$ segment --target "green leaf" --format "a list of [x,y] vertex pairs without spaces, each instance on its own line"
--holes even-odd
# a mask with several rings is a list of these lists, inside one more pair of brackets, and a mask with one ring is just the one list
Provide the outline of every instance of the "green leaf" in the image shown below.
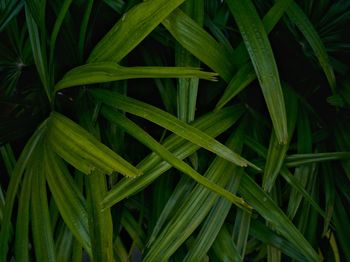
[[50,82],[49,72],[47,62],[46,49],[45,42],[41,38],[39,32],[38,27],[33,17],[33,15],[26,6],[25,10],[26,16],[26,21],[28,28],[31,46],[36,67],[43,86],[44,86],[45,91],[48,98],[51,102],[52,92]]
[[[198,184],[184,200],[160,233],[150,247],[145,257],[145,261],[155,261],[161,259],[168,259],[178,248],[194,231],[205,218],[218,200],[218,196],[209,191]],[[231,179],[236,180],[237,176],[237,172],[240,172],[238,167],[218,157],[211,163],[204,176],[223,187],[227,185]],[[232,135],[227,142],[227,147],[239,150],[242,142],[242,128],[241,132],[237,131]],[[203,255],[212,244],[213,238],[206,238],[203,236],[197,244],[204,246],[195,248],[192,252],[203,251],[199,254]],[[217,234],[217,229],[221,229],[219,225],[227,212],[222,209],[223,213],[218,214],[213,211],[211,219],[215,220],[218,219],[216,227],[210,224],[207,226]],[[198,253],[192,253],[188,259],[195,258]],[[221,205],[228,206],[227,202],[218,204]],[[205,235],[206,231],[201,232]],[[234,182],[239,184],[239,181]]]
[[83,18],[81,23],[79,37],[78,49],[79,53],[79,59],[82,60],[84,60],[83,59],[87,37],[87,32],[89,20],[91,16],[91,12],[93,7],[94,1],[95,0],[88,0],[86,4],[86,7]]
[[251,166],[257,169],[254,165],[223,145],[213,138],[193,127],[179,120],[173,116],[153,106],[128,97],[123,96],[115,92],[99,89],[95,89],[90,91],[96,100],[129,113],[142,117],[167,129],[184,138],[214,153],[223,158],[240,166]]
[[247,64],[240,68],[236,74],[233,77],[226,88],[224,93],[216,105],[215,110],[218,110],[222,108],[234,97],[238,94],[251,83],[256,79],[256,74],[253,67],[251,63],[247,63]]
[[184,77],[188,78],[195,77],[214,81],[217,74],[216,73],[204,72],[194,68],[168,67],[123,67],[113,62],[102,62],[98,63],[93,63],[77,67],[71,70],[64,76],[62,80],[57,83],[55,87],[55,91],[74,86],[115,81],[120,80],[138,78],[159,78],[180,77]]
[[110,209],[104,209],[102,212],[101,202],[104,196],[107,191],[107,187],[105,177],[101,174],[94,170],[90,176],[86,177],[87,191],[88,197],[87,201],[89,214],[89,227],[91,236],[92,254],[92,261],[113,261],[113,227],[111,214]]
[[289,167],[295,167],[311,163],[315,163],[327,161],[341,160],[345,160],[350,159],[350,152],[323,152],[325,153],[320,153],[300,154],[296,154],[287,156],[285,160],[286,160],[286,166]]
[[[167,170],[171,168],[170,164],[162,160],[157,154],[151,154],[138,164],[137,167],[144,172],[144,175],[131,179],[124,178],[117,184],[113,187],[111,191],[107,193],[102,203],[104,207],[110,207],[116,203],[133,194],[134,194],[152,182]],[[215,137],[222,133],[235,123],[243,113],[243,109],[240,105],[236,107],[229,107],[221,110],[215,113],[211,113],[202,117],[193,123],[193,127],[206,132],[209,135]],[[163,144],[165,148],[174,154],[178,159],[183,159],[194,153],[200,147],[174,134],[168,137]]]
[[146,1],[135,6],[122,16],[122,17],[97,45],[91,53],[88,59],[89,63],[95,62],[108,61],[119,62],[133,49],[157,26],[175,9],[185,0],[153,0],[151,1]]
[[[174,115],[177,110],[176,107],[177,102],[174,98],[177,94],[175,85],[172,79],[166,78],[155,78],[154,80],[160,95],[163,103],[165,107],[166,111]],[[160,66],[164,64],[163,59],[159,56],[152,56],[148,53],[144,51],[143,55],[147,64],[155,65]]]
[[28,8],[34,19],[36,24],[42,29],[46,28],[45,27],[46,5],[46,0],[26,0],[26,9]]
[[71,259],[71,255],[73,246],[73,236],[69,228],[63,223],[62,222],[56,230],[56,236],[57,234],[55,246],[56,256],[57,261],[68,261]]
[[[280,20],[288,8],[294,0],[280,0],[275,3],[265,15],[262,20],[266,33],[269,34]],[[241,42],[235,50],[233,54],[233,58],[237,66],[241,66],[246,62],[249,60],[249,55],[246,48],[244,44],[244,42]]]
[[[178,88],[177,103],[178,105],[177,110],[178,114],[178,118],[183,121],[189,123],[193,121],[195,116],[197,98],[199,79],[197,78],[188,78],[186,79],[178,79]],[[200,61],[198,60],[189,52],[178,43],[175,47],[175,60],[176,66],[181,66],[200,67]],[[204,11],[204,1],[202,0],[197,1],[189,0],[184,3],[182,7],[184,11],[201,25],[203,25]]]
[[[224,222],[227,217],[232,206],[232,204],[225,199],[219,198],[211,209],[200,230],[186,257],[186,261],[190,261],[201,258],[208,252],[211,247],[215,248],[217,243],[216,243],[218,236],[220,239],[220,234],[221,230],[225,228]],[[240,178],[242,174],[241,170],[235,170],[232,177],[227,186],[228,190],[231,192],[236,193],[239,186]],[[232,242],[237,253],[234,255],[240,257],[240,251],[234,242]],[[251,212],[241,210],[237,210],[237,212],[241,212],[251,214]],[[231,242],[233,240],[230,235]],[[191,221],[189,224],[192,225]]]
[[21,193],[19,199],[17,219],[16,227],[15,244],[15,257],[17,261],[29,261],[29,232],[30,210],[30,205],[32,176],[35,175],[35,171],[37,171],[32,169],[34,168],[29,168],[25,173],[22,185]]
[[37,261],[56,261],[53,234],[53,230],[51,226],[51,220],[48,205],[45,176],[45,170],[42,161],[44,151],[43,148],[43,143],[38,146],[38,151],[36,155],[32,164],[36,172],[32,177],[31,201],[31,205],[32,231],[34,244],[35,256]]
[[220,260],[221,261],[243,261],[243,260],[238,251],[226,226],[225,225],[221,227],[221,228],[218,235],[215,240],[212,247],[214,252]]
[[227,2],[240,31],[249,54],[260,84],[272,121],[277,138],[279,143],[286,143],[288,139],[287,122],[286,112],[283,95],[276,64],[272,50],[264,27],[254,6],[250,0],[233,1],[231,0]]
[[62,4],[61,8],[56,20],[51,34],[50,41],[50,56],[49,56],[51,63],[53,60],[53,56],[55,48],[57,37],[61,27],[64,19],[66,15],[73,0],[65,0]]
[[99,170],[110,175],[113,171],[119,172],[126,176],[134,177],[142,174],[142,172],[133,166],[110,149],[97,140],[94,136],[68,118],[54,111],[49,118],[49,128],[48,141],[56,153],[61,156],[64,160],[71,164],[76,168],[86,174],[90,174],[94,170]]
[[312,49],[313,49],[314,53],[318,60],[326,76],[330,86],[333,91],[335,91],[336,85],[336,81],[335,77],[334,72],[324,45],[319,35],[307,16],[298,5],[297,3],[293,3],[287,10],[287,14],[289,18],[298,28],[308,42]]
[[180,10],[177,9],[169,15],[162,23],[177,41],[187,50],[197,58],[219,74],[227,83],[231,78],[234,66],[230,58],[231,54],[198,24]]
[[143,249],[144,247],[145,239],[145,235],[143,231],[142,227],[135,219],[131,213],[126,210],[124,210],[122,214],[121,221],[121,223],[132,239],[135,244],[139,249]]
[[[320,214],[320,215],[324,216],[324,212],[316,202],[305,189],[305,184],[302,180],[301,182],[299,175],[297,177],[293,177],[285,166],[281,166],[280,172],[284,179],[291,185],[293,190],[295,190],[295,193],[301,194]],[[250,148],[254,148],[254,150],[264,158],[266,158],[267,154],[267,150],[260,144],[248,137],[246,137],[245,141]],[[301,173],[308,175],[313,173],[308,170],[305,170],[309,172],[310,173]],[[300,202],[301,198],[298,200],[294,199],[295,201],[299,201],[298,206]],[[296,204],[298,203],[293,203]]]
[[[241,42],[235,50],[233,54],[233,61],[239,66],[239,70],[235,74],[229,83],[229,84],[216,106],[216,109],[220,109],[252,82],[256,79],[256,74],[253,66],[249,61],[249,55],[243,41]],[[273,6],[264,17],[262,21],[267,34],[269,34],[281,18],[284,13],[293,0],[281,0],[276,3]]]
[[304,256],[307,261],[319,261],[320,259],[315,251],[310,244],[304,237],[301,233],[293,224],[287,217],[284,213],[268,195],[246,174],[242,176],[240,187],[239,186],[239,191],[244,198],[253,206],[256,211],[270,223],[271,223],[280,234],[292,244],[294,248]]
[[255,220],[253,220],[251,224],[250,233],[254,238],[256,238],[261,241],[265,244],[271,245],[279,249],[285,254],[297,260],[298,261],[304,261],[305,257],[295,249],[292,244],[282,237],[278,235],[266,226],[262,224],[262,223]]
[[179,159],[170,152],[163,146],[160,144],[141,128],[127,118],[122,114],[115,110],[104,107],[101,111],[103,116],[107,118],[108,120],[117,124],[120,126],[128,133],[144,144],[180,171],[188,175],[197,182],[202,185],[219,195],[224,197],[234,204],[243,209],[249,211],[249,207],[244,201],[244,200],[234,195],[223,188],[214,183],[210,180],[201,175],[193,169],[187,164]]
[[[157,220],[151,235],[148,239],[148,244],[147,242],[148,248],[152,244],[161,230],[165,223],[173,212],[180,207],[181,203],[187,198],[190,192],[194,188],[195,181],[191,180],[188,176],[184,177],[184,175],[177,184],[171,195],[165,205],[161,211],[161,215],[157,216]],[[162,199],[164,194],[164,189],[158,194],[161,194]]]
[[52,150],[46,147],[45,150],[44,161],[46,178],[52,195],[62,218],[70,230],[89,254],[91,254],[91,241],[88,226],[88,216],[83,197],[81,193],[76,186],[67,168],[60,158],[58,158]]
[[23,7],[25,1],[23,0],[15,0],[13,1],[7,1],[7,2],[3,8],[0,8],[0,31],[1,33],[11,20],[20,12]]
[[36,154],[38,145],[43,143],[43,135],[45,134],[46,126],[46,120],[36,131],[29,140],[23,150],[17,162],[13,172],[11,178],[7,191],[4,210],[4,215],[1,226],[0,239],[0,261],[6,261],[6,257],[8,250],[8,246],[11,236],[11,221],[15,198],[18,190],[19,185],[22,180],[22,176],[27,166],[31,161],[33,154]]
[[279,142],[276,134],[273,129],[271,136],[269,147],[265,165],[263,178],[263,182],[262,186],[265,191],[270,192],[280,171],[289,146],[289,143],[293,135],[295,127],[298,114],[298,103],[296,95],[288,88],[285,89],[286,107],[288,121],[287,125],[288,137],[289,139],[283,144],[279,144]]
[[0,147],[0,153],[5,167],[8,175],[11,176],[14,169],[14,167],[16,163],[16,161],[13,150],[10,144],[6,144]]

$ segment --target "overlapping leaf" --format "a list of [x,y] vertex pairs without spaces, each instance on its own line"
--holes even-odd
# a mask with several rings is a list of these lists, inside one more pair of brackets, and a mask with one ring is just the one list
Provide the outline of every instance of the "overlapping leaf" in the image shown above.
[[55,91],[65,88],[73,86],[107,82],[119,80],[138,78],[159,78],[182,77],[187,78],[196,77],[209,80],[215,80],[216,73],[204,72],[194,68],[168,67],[124,67],[112,62],[102,62],[98,63],[93,63],[80,66],[71,70],[64,76],[62,80],[57,83],[55,87]]
[[51,114],[49,121],[49,142],[57,154],[61,156],[66,161],[71,164],[76,168],[86,174],[90,174],[94,170],[99,170],[105,173],[110,174],[114,171],[122,173],[123,175],[132,177],[140,175],[143,173],[140,171],[107,147],[100,142],[89,133],[73,121],[58,113],[55,112]]

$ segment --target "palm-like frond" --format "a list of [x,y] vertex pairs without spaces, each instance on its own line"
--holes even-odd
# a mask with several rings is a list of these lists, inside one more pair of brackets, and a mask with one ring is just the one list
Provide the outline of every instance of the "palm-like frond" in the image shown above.
[[191,0],[105,1],[49,1],[41,0],[13,1],[3,0],[0,4],[0,152],[1,159],[0,198],[0,261],[81,261],[88,255],[91,261],[225,261],[261,260],[274,261],[338,261],[350,259],[347,205],[350,201],[350,170],[349,109],[350,101],[348,49],[349,39],[346,33],[350,20],[348,1],[241,0],[237,1]]

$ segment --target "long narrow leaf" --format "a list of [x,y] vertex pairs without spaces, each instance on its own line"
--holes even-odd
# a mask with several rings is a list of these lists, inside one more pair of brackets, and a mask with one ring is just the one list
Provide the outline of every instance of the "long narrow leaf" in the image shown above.
[[[186,79],[178,79],[178,95],[177,99],[178,105],[178,115],[179,119],[184,121],[188,123],[194,121],[196,106],[199,78],[188,78]],[[185,2],[183,6],[183,10],[197,22],[202,26],[203,25],[204,11],[204,1],[202,0],[197,1],[191,0]],[[194,56],[179,44],[177,44],[175,48],[175,58],[176,66],[182,66],[199,67],[200,63]]]
[[211,181],[198,173],[187,164],[179,159],[170,152],[139,127],[116,110],[111,110],[106,107],[102,109],[102,114],[111,121],[121,126],[128,133],[150,148],[165,160],[174,166],[174,167],[188,175],[197,182],[211,190],[219,195],[224,197],[234,204],[241,208],[245,209],[249,212],[249,206],[245,204],[244,200],[234,195]]
[[[162,160],[157,154],[151,154],[138,164],[137,167],[144,172],[144,175],[131,179],[124,178],[106,195],[102,203],[104,207],[109,207],[129,196],[137,192],[151,183],[158,177],[166,171],[171,168],[170,164]],[[233,125],[242,114],[242,107],[236,107],[226,108],[215,113],[209,114],[194,122],[193,126],[200,130],[204,131],[209,135],[215,137],[223,132]],[[199,146],[191,143],[182,138],[172,134],[163,144],[165,148],[171,152],[180,159],[184,159],[199,149]]]
[[51,100],[52,94],[50,83],[49,71],[48,69],[46,51],[46,47],[40,37],[38,26],[34,20],[33,16],[26,6],[26,23],[27,21],[29,35],[32,49],[35,63],[39,76],[43,85],[48,98]]
[[23,181],[22,188],[19,200],[17,220],[16,228],[15,249],[15,256],[16,260],[21,261],[29,261],[29,233],[30,211],[30,207],[31,187],[32,177],[35,171],[31,167],[26,173]]
[[101,174],[95,171],[90,175],[91,176],[86,177],[88,198],[89,224],[89,230],[91,235],[92,255],[93,261],[113,261],[113,227],[111,214],[110,209],[106,209],[103,211],[101,211],[101,201],[103,197],[107,190],[105,177]]
[[286,143],[288,139],[287,120],[283,94],[280,82],[277,68],[273,53],[265,30],[256,10],[250,0],[230,1],[227,2],[232,13],[239,28],[246,46],[259,81],[270,114],[277,138],[280,143]]
[[293,135],[295,127],[298,114],[298,102],[296,97],[294,93],[286,87],[285,91],[286,103],[286,108],[288,120],[287,127],[288,135],[288,139],[285,144],[280,144],[274,131],[272,131],[265,167],[264,169],[263,182],[262,186],[265,191],[270,192],[279,173],[281,168],[288,149],[289,147],[289,143]]
[[135,47],[159,24],[177,7],[185,1],[183,0],[154,0],[150,1],[146,1],[137,5],[127,12],[122,17],[103,39],[99,42],[90,55],[88,62],[112,61],[119,62]]
[[11,177],[10,183],[8,187],[5,202],[4,215],[3,220],[1,225],[0,240],[0,261],[6,261],[6,257],[8,250],[8,245],[10,240],[11,234],[11,221],[14,204],[15,199],[19,185],[22,179],[22,176],[29,162],[31,161],[33,153],[36,152],[38,144],[42,143],[44,141],[42,139],[46,129],[46,122],[44,122],[36,131],[29,140],[23,150],[17,162]]
[[56,43],[57,37],[61,27],[66,14],[72,2],[72,0],[65,0],[63,3],[57,18],[54,25],[51,35],[50,40],[50,54],[49,58],[51,62],[52,61]]
[[74,182],[71,178],[68,170],[60,158],[58,158],[52,150],[47,148],[45,151],[45,158],[44,160],[46,172],[46,176],[49,187],[56,204],[60,212],[60,214],[70,230],[79,241],[86,251],[91,254],[91,242],[88,227],[88,216],[83,197],[76,187]]
[[[168,259],[199,225],[206,217],[218,199],[217,195],[215,195],[207,189],[200,186],[196,186],[171,218],[157,237],[150,247],[145,257],[145,261],[153,261],[161,259],[161,258]],[[235,177],[237,172],[239,172],[239,168],[226,161],[217,157],[206,171],[205,176],[222,186],[226,185],[229,181],[231,176]],[[229,139],[227,143],[227,147],[240,149],[239,146],[242,142],[242,132],[236,131]],[[209,245],[206,244],[203,250],[207,250],[208,246],[210,247],[213,239],[208,239]],[[192,255],[189,259],[193,258]]]
[[194,68],[168,67],[124,67],[112,62],[101,62],[99,63],[92,63],[77,67],[71,70],[64,76],[62,80],[57,83],[55,87],[55,91],[73,86],[107,82],[119,80],[138,78],[167,78],[174,77],[181,78],[179,77],[187,78],[196,77],[209,80],[215,80],[216,73],[204,72]]
[[34,243],[35,256],[37,261],[56,261],[55,251],[54,247],[53,230],[51,224],[51,220],[48,206],[48,202],[46,189],[45,170],[42,162],[43,152],[44,154],[43,145],[45,144],[41,144],[37,153],[34,159],[33,164],[36,170],[36,174],[32,176],[31,203],[32,225],[32,231]]
[[95,169],[101,170],[103,172],[110,174],[114,171],[120,172],[124,175],[129,176],[137,176],[141,174],[139,170],[133,166],[110,149],[101,143],[83,128],[66,117],[58,113],[53,112],[50,117],[49,122],[50,126],[49,133],[49,142],[53,147],[57,154],[83,172],[87,174],[91,173]]
[[308,18],[302,10],[297,3],[293,3],[286,12],[289,18],[298,28],[302,33],[310,45],[314,52],[314,53],[323,69],[330,86],[334,92],[336,85],[336,81],[333,69],[331,64],[327,53],[323,43],[320,37],[312,24]]
[[[220,109],[229,101],[234,97],[246,87],[254,80],[256,79],[256,74],[253,66],[250,62],[243,64],[249,60],[249,55],[243,42],[241,42],[234,52],[233,55],[234,62],[240,67],[229,83],[229,84],[216,106],[216,109]],[[263,24],[267,34],[269,34],[278,22],[293,0],[280,0],[275,4],[263,18]]]
[[240,166],[245,166],[249,165],[258,169],[254,165],[206,134],[195,128],[184,123],[173,116],[155,107],[128,97],[123,96],[115,92],[98,89],[90,91],[94,98],[103,103],[135,115],[142,117],[159,125],[192,142],[214,153],[223,158]]
[[194,56],[207,65],[221,76],[224,80],[228,82],[232,75],[234,68],[233,62],[229,59],[230,53],[199,25],[188,16],[180,10],[177,9],[169,15],[162,23],[178,42],[187,50],[194,55]]
[[277,231],[278,231],[303,255],[307,261],[319,261],[319,258],[316,252],[303,236],[301,233],[292,223],[287,217],[282,210],[278,208],[275,202],[264,192],[260,188],[248,175],[243,175],[241,181],[241,185],[239,191],[246,200],[253,206],[256,211],[275,227]]

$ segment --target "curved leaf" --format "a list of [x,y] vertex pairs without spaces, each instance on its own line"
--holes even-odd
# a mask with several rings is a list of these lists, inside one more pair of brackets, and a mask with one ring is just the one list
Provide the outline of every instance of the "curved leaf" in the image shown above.
[[276,63],[274,57],[266,32],[257,12],[250,0],[245,0],[235,1],[231,0],[227,2],[238,26],[249,54],[256,73],[270,114],[277,138],[280,143],[286,143],[288,139],[287,120],[283,94],[280,82]]
[[73,69],[66,73],[62,80],[57,83],[55,87],[55,91],[69,87],[90,84],[108,82],[119,80],[139,78],[167,78],[174,77],[178,78],[182,77],[186,78],[197,77],[203,79],[215,81],[217,73],[204,72],[195,68],[175,67],[123,67],[113,62],[101,62],[99,63],[93,63],[80,66]]
[[31,199],[31,204],[32,232],[34,244],[35,256],[37,261],[56,261],[55,251],[54,244],[53,232],[48,204],[44,164],[43,164],[42,160],[44,153],[43,143],[39,145],[38,155],[37,153],[32,164],[37,173],[33,174],[32,178]]
[[123,96],[115,92],[99,89],[95,89],[90,91],[96,100],[111,106],[144,118],[163,127],[188,140],[214,153],[223,158],[240,166],[251,166],[257,169],[254,165],[220,143],[216,140],[199,130],[179,120],[175,117],[168,113],[153,106],[128,97]]
[[315,55],[324,71],[330,86],[334,92],[336,86],[336,81],[333,69],[331,64],[325,47],[320,37],[312,24],[308,18],[299,6],[295,2],[287,9],[287,14],[289,18],[298,28],[304,36],[310,45],[313,50]]
[[110,175],[114,171],[119,172],[126,176],[137,176],[142,174],[142,172],[133,166],[110,149],[97,140],[94,136],[68,118],[54,111],[49,118],[49,128],[48,141],[53,147],[56,153],[79,170],[86,174],[90,174],[93,170],[97,169]]
[[45,164],[45,173],[49,187],[58,209],[64,221],[70,230],[89,254],[91,254],[91,242],[88,227],[88,217],[84,199],[79,190],[75,187],[75,183],[71,178],[68,170],[64,163],[55,154],[51,149],[45,148],[44,162]]
[[239,186],[239,191],[246,200],[253,206],[256,211],[270,223],[274,226],[276,230],[280,232],[282,236],[288,240],[298,252],[304,256],[307,261],[320,261],[318,255],[309,243],[300,232],[287,217],[284,213],[268,195],[246,174],[242,176],[240,187]]
[[232,203],[243,209],[249,211],[249,207],[244,201],[244,200],[236,196],[210,180],[201,175],[187,164],[179,159],[170,152],[162,145],[155,140],[141,128],[117,111],[112,109],[108,109],[107,107],[101,109],[103,115],[112,122],[113,122],[121,126],[128,133],[147,146],[169,163],[179,170],[188,175],[197,182],[202,185],[221,196],[225,197],[227,199]]
[[[151,154],[138,164],[137,167],[144,172],[144,175],[132,179],[124,178],[111,189],[106,195],[102,203],[103,207],[110,207],[127,197],[137,192],[151,183],[162,174],[166,171],[171,168],[170,164],[162,160],[157,154]],[[193,126],[211,136],[215,137],[223,132],[233,125],[242,114],[244,109],[240,106],[236,107],[229,107],[221,110],[215,113],[211,113],[194,122]],[[191,143],[180,137],[174,134],[168,137],[163,144],[166,149],[174,154],[178,159],[183,159],[189,156],[199,149],[199,146]]]
[[231,54],[222,46],[209,34],[199,25],[188,16],[180,10],[177,9],[169,15],[162,23],[177,41],[187,50],[197,58],[219,74],[224,80],[228,82],[232,76],[234,68],[234,66],[230,58]]
[[122,17],[97,45],[91,53],[88,59],[88,63],[104,61],[108,61],[119,62],[134,48],[158,25],[175,9],[185,1],[183,0],[153,0],[151,1],[146,1],[137,5],[127,12]]
[[35,132],[29,140],[23,150],[17,162],[13,171],[9,185],[7,189],[6,199],[5,200],[4,215],[1,226],[0,239],[0,261],[6,261],[6,257],[8,250],[8,242],[10,241],[11,231],[11,220],[14,204],[15,199],[18,189],[20,183],[22,179],[22,176],[29,162],[31,161],[33,154],[36,154],[37,146],[43,142],[43,137],[45,133],[46,129],[46,120]]

